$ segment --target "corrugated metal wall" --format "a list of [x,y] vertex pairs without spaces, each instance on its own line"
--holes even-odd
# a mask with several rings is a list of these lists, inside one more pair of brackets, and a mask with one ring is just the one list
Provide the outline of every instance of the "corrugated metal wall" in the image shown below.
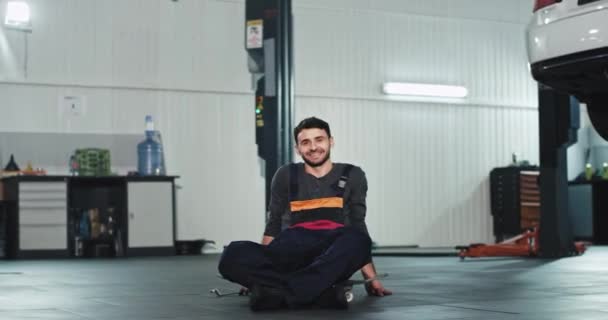
[[[336,136],[335,161],[359,163],[366,171],[370,183],[368,224],[376,241],[381,244],[451,245],[492,239],[487,174],[492,167],[508,164],[512,151],[536,162],[538,141],[535,85],[528,75],[524,47],[524,25],[530,13],[531,1],[458,1],[463,6],[436,0],[421,1],[363,0],[344,1],[294,0],[296,65],[297,119],[313,114],[328,119]],[[118,0],[38,1],[31,1],[35,30],[28,38],[27,78],[25,78],[24,34],[0,29],[0,131],[135,133],[142,131],[144,114],[153,114],[164,137],[169,171],[180,175],[178,235],[181,239],[206,237],[218,241],[218,247],[233,239],[259,239],[263,226],[263,184],[255,149],[251,108],[252,96],[243,45],[244,8],[242,0]],[[379,93],[383,81],[412,81],[467,85],[471,95],[465,104],[427,103],[389,100]],[[66,115],[58,105],[58,98],[65,94],[86,96],[86,115],[76,118]],[[0,0],[2,11],[6,0]]]
[[[309,1],[296,9],[296,31],[297,46],[296,65],[308,68],[297,68],[297,119],[312,115],[324,117],[332,124],[337,143],[333,155],[336,160],[358,163],[366,170],[370,186],[369,191],[368,222],[374,239],[381,245],[448,246],[467,243],[492,241],[488,174],[493,167],[507,165],[513,152],[533,162],[538,162],[538,125],[536,105],[536,85],[528,73],[524,42],[525,21],[529,15],[530,1],[492,2],[493,7],[484,1],[364,1],[357,9]],[[469,89],[469,96],[463,104],[388,100],[380,91],[381,84],[387,81],[415,82],[462,85]]]
[[336,142],[332,157],[341,161],[359,163],[366,172],[369,183],[368,223],[376,241],[384,245],[418,244],[424,246],[441,246],[492,240],[488,173],[493,167],[507,165],[513,151],[532,161],[537,161],[537,111],[532,109],[501,107],[484,107],[461,105],[425,104],[339,99],[300,98],[298,108],[298,117],[314,115],[319,116],[334,124],[332,129]]

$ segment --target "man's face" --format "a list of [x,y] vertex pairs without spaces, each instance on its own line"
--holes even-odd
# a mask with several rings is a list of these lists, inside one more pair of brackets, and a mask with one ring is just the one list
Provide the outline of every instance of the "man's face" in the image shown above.
[[312,167],[317,167],[323,165],[330,157],[330,150],[333,145],[333,138],[328,137],[326,130],[315,128],[303,129],[297,136],[297,142],[296,151],[302,158],[305,163]]

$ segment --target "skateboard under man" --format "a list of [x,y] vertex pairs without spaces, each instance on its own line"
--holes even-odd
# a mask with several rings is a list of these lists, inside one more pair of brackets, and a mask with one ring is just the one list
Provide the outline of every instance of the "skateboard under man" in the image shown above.
[[[353,290],[353,287],[357,285],[364,285],[369,283],[375,280],[382,279],[388,277],[388,273],[383,273],[369,279],[349,279],[338,284],[344,287],[344,294],[347,302],[349,303],[353,301],[355,297]],[[242,296],[246,296],[249,292],[245,289],[241,289],[237,291],[221,292],[218,288],[214,288],[209,291],[214,294],[218,297],[222,297],[234,295]],[[221,279],[225,279],[219,275],[218,275]]]

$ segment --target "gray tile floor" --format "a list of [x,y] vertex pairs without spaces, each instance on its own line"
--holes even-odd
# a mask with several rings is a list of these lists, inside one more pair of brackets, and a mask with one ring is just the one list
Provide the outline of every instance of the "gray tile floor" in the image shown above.
[[227,291],[239,288],[216,277],[216,265],[219,257],[215,255],[183,257],[36,261],[0,261],[0,319],[247,319],[328,319],[347,316],[351,319],[553,319],[608,319],[608,247],[591,247],[584,256],[554,260],[499,258],[460,261],[457,257],[375,257],[378,270],[391,274],[383,283],[395,291],[393,296],[382,298],[366,297],[362,287],[355,288],[356,299],[348,311],[316,310],[280,311],[261,313],[249,312],[246,298],[235,296],[218,298],[208,291],[215,287]]

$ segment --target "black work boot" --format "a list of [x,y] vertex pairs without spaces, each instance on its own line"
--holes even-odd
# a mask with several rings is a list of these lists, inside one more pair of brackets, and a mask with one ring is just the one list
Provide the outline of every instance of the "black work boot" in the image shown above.
[[343,285],[337,284],[324,290],[318,298],[316,303],[319,307],[323,308],[334,309],[348,309],[348,303],[346,295],[347,291]]
[[250,289],[249,306],[252,311],[273,310],[279,309],[285,306],[285,295],[284,291],[278,288],[266,287],[258,284],[254,284]]

